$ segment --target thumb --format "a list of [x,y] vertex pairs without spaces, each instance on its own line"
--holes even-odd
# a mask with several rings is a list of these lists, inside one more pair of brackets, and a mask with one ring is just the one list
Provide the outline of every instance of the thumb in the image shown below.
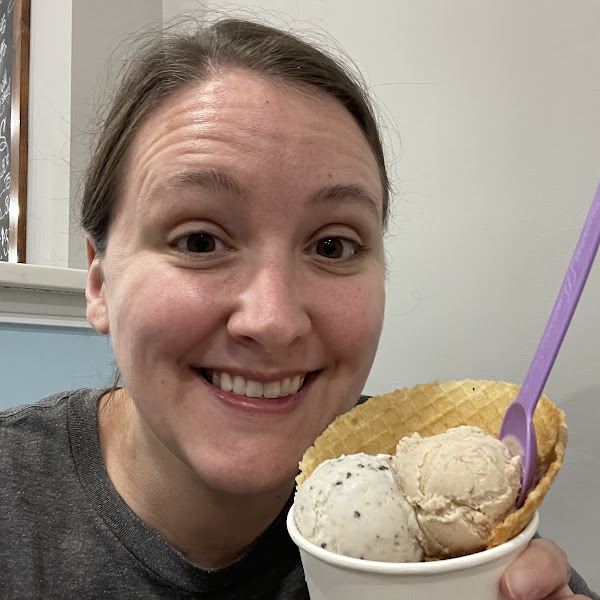
[[561,598],[574,595],[568,587],[568,582],[570,574],[570,567],[565,554],[555,543],[547,540],[532,540],[526,549],[507,569],[501,578],[500,587],[504,594],[511,600],[539,600],[553,598]]

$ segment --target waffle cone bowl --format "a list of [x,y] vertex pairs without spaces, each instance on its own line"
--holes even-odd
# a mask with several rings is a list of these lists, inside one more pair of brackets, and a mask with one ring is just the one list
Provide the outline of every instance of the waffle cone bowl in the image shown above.
[[[463,380],[422,384],[374,397],[337,418],[305,453],[300,463],[300,472],[297,478],[298,485],[324,460],[358,452],[394,454],[397,441],[416,432],[424,437],[439,434],[450,428],[465,425],[478,426],[497,438],[506,408],[517,395],[519,388],[517,384],[479,380]],[[561,466],[567,441],[567,428],[564,412],[557,407],[543,394],[533,415],[538,445],[536,478],[523,506],[512,513],[492,531],[488,543],[489,549],[513,538],[525,528],[539,507]]]

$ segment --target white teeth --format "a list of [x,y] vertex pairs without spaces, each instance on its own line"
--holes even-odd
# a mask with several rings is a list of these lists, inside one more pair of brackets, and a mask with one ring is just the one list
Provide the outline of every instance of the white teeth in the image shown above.
[[272,398],[272,399],[280,397],[281,393],[281,386],[279,382],[270,383],[264,384],[263,388],[263,396],[266,398]]
[[264,383],[251,380],[245,380],[240,376],[231,377],[228,373],[224,372],[219,374],[213,371],[210,375],[210,379],[215,387],[217,387],[227,392],[233,392],[236,394],[254,398],[260,398],[275,399],[296,393],[304,383],[305,377],[297,375],[291,379],[286,377],[283,381]]
[[263,397],[263,388],[265,387],[262,385],[264,384],[250,380],[246,382],[246,387],[245,396],[257,398]]
[[220,387],[223,391],[230,392],[233,390],[233,383],[230,376],[226,373],[225,372],[221,374],[220,379]]
[[233,380],[233,392],[236,394],[241,395],[245,395],[246,393],[246,384],[244,379],[240,376],[235,376]]
[[292,394],[297,392],[299,388],[300,382],[300,377],[297,375],[292,379],[291,384],[291,392]]
[[285,378],[281,383],[281,387],[280,394],[282,396],[286,396],[291,394],[291,383],[289,378]]

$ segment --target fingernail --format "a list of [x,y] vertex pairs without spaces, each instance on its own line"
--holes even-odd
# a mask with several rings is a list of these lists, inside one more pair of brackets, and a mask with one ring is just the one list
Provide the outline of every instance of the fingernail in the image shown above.
[[507,574],[506,584],[507,590],[513,600],[527,600],[533,594],[536,589],[537,583],[537,579],[534,571],[528,568],[516,568]]

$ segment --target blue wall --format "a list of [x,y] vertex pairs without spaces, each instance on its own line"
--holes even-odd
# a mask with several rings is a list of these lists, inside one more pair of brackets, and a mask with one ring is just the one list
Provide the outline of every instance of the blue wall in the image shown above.
[[34,402],[52,393],[83,387],[102,387],[111,385],[114,377],[115,365],[109,338],[98,334],[93,330],[38,326],[0,324],[0,409],[20,404]]

